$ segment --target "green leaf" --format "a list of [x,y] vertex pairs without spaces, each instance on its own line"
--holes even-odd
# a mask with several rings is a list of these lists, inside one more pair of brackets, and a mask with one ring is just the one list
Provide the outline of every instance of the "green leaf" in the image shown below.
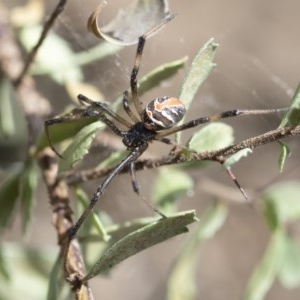
[[182,250],[178,257],[177,261],[173,268],[169,277],[167,289],[167,300],[182,300],[180,299],[191,300],[196,299],[197,293],[197,289],[196,276],[198,263],[197,262],[199,255],[199,249],[201,244],[211,237],[221,228],[225,221],[228,213],[227,206],[220,202],[217,203],[207,209],[194,232],[189,236],[187,241],[186,241]]
[[50,271],[57,255],[57,251],[54,249],[42,249],[36,250],[9,243],[3,243],[2,246],[4,259],[7,263],[7,267],[10,272],[10,280],[8,284],[0,284],[0,300],[23,299],[46,299],[46,294]]
[[10,277],[10,273],[7,267],[6,257],[5,259],[4,255],[3,250],[1,246],[0,247],[0,275],[4,280],[9,281]]
[[98,6],[89,18],[88,23],[88,30],[92,32],[97,37],[112,43],[123,45],[129,45],[137,43],[139,37],[158,24],[169,15],[168,5],[168,1],[164,0],[140,0],[133,2],[127,7],[119,11],[118,15],[107,25],[104,27],[100,28],[97,21],[99,15],[103,8],[103,2]]
[[63,271],[63,259],[62,255],[59,254],[54,264],[50,274],[49,281],[48,291],[47,296],[47,300],[58,299],[62,299],[62,297],[61,293],[62,289],[65,284],[64,276]]
[[264,211],[265,217],[272,230],[276,229],[278,227],[287,224],[285,223],[296,221],[300,219],[300,203],[299,199],[300,191],[300,181],[289,181],[287,182],[282,182],[275,184],[268,189],[265,193],[262,198],[264,202]]
[[198,152],[212,151],[226,147],[233,143],[234,140],[232,127],[226,124],[218,122],[209,124],[194,134],[192,136],[186,145],[189,149]]
[[287,288],[288,289],[294,288],[300,285],[300,249],[298,244],[288,235],[286,235],[285,246],[285,252],[283,260],[281,267],[279,271],[279,279],[283,286]]
[[[67,70],[71,69],[75,67],[78,68],[85,65],[92,63],[98,60],[101,60],[109,56],[115,55],[119,51],[123,48],[123,47],[106,43],[102,43],[96,45],[93,47],[78,53],[74,53],[70,56],[68,60],[64,62],[64,66]],[[57,65],[46,64],[40,63],[38,66],[34,65],[31,70],[31,74],[36,76],[54,74],[61,72],[62,68],[61,64]],[[71,82],[74,84],[74,82],[82,82],[80,78],[79,79]],[[70,83],[71,81],[67,82]]]
[[284,143],[282,141],[278,141],[278,142],[280,145],[281,153],[280,151],[280,156],[278,162],[279,171],[282,172],[283,170],[284,164],[287,157],[288,156],[290,155],[290,150],[288,146]]
[[300,121],[300,82],[297,87],[293,97],[292,97],[290,105],[288,110],[284,115],[282,120],[279,126],[279,128],[282,128],[289,124],[294,127],[298,125]]
[[252,149],[248,148],[246,148],[239,151],[228,158],[226,160],[223,165],[225,169],[229,168],[230,167],[234,164],[238,162],[241,158],[246,157],[249,153],[251,154],[253,152]]
[[162,242],[187,231],[187,227],[186,226],[196,221],[195,211],[188,211],[175,214],[165,219],[161,219],[153,223],[143,227],[129,234],[115,243],[105,251],[101,257],[84,279],[84,281],[91,279],[100,273],[105,273],[111,269],[112,267],[129,257],[154,245]]
[[174,168],[162,168],[159,172],[155,179],[152,190],[152,194],[151,198],[156,205],[162,209],[166,213],[172,213],[177,210],[174,205],[179,199],[191,193],[194,187],[194,183],[191,177],[186,173],[178,169]]
[[98,121],[90,124],[86,126],[77,133],[74,137],[71,143],[63,153],[63,159],[60,160],[59,165],[59,173],[70,169],[77,162],[83,159],[83,158],[89,151],[90,146],[95,138],[96,134],[100,129],[104,127],[102,122]]
[[6,77],[0,76],[0,132],[3,132],[4,136],[8,136],[9,137],[15,134],[16,130],[15,122],[14,107],[12,99],[12,87],[10,83]]
[[275,280],[283,261],[285,248],[285,231],[279,228],[273,232],[271,239],[263,257],[256,267],[247,285],[245,293],[244,300],[263,300],[266,294]]
[[183,58],[170,62],[164,64],[152,70],[139,81],[139,94],[141,95],[150,90],[154,87],[158,86],[160,83],[176,74],[178,71],[184,67],[186,62],[187,62],[188,57],[183,57]]
[[[188,109],[196,94],[200,85],[201,85],[208,76],[215,65],[213,62],[213,60],[218,44],[214,43],[213,39],[210,39],[199,51],[193,60],[190,66],[185,75],[181,89],[179,94],[179,98],[184,104],[187,110]],[[176,133],[176,142],[180,143],[180,133]],[[184,121],[182,119],[181,123]]]
[[[169,78],[174,75],[182,68],[183,68],[187,59],[185,56],[184,58],[180,59],[167,63],[164,64],[152,70],[140,79],[138,83],[138,87],[139,95],[140,97],[147,92]],[[112,104],[112,108],[116,110],[118,107],[122,105],[122,103],[123,95],[122,95],[116,99]]]
[[118,164],[123,157],[128,154],[128,150],[122,150],[114,152],[102,161],[101,162],[101,163],[95,168],[100,170],[102,169],[115,166],[117,164]]
[[29,223],[31,220],[31,215],[34,204],[35,204],[34,199],[34,194],[37,187],[38,181],[38,169],[34,160],[30,159],[29,159],[26,164],[21,176],[21,191],[20,195],[22,208],[21,207],[22,221],[22,227],[23,233],[26,233],[27,228]]
[[0,229],[5,228],[8,226],[15,212],[16,208],[17,201],[20,193],[20,182],[21,178],[19,173],[12,175],[8,178],[1,184],[0,193]]
[[[80,81],[84,78],[80,68],[73,64],[73,51],[68,43],[62,38],[57,35],[53,32],[48,33],[47,37],[40,48],[35,58],[34,68],[38,68],[52,70],[54,65],[56,69],[50,75],[52,79],[61,84],[68,82]],[[36,26],[24,27],[20,30],[20,39],[25,48],[29,51],[35,46],[40,36],[43,27],[35,25]],[[59,66],[59,69],[56,67]]]

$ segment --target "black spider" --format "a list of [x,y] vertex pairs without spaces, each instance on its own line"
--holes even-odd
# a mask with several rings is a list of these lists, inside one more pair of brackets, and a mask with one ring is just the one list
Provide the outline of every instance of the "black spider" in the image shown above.
[[[96,116],[99,120],[103,122],[117,135],[121,137],[124,144],[129,152],[101,183],[92,197],[88,206],[75,224],[69,231],[69,236],[70,240],[74,238],[82,224],[90,213],[103,193],[114,177],[125,168],[128,166],[132,177],[132,183],[134,192],[141,196],[135,175],[135,163],[137,160],[148,147],[149,143],[153,141],[160,141],[169,144],[172,142],[165,137],[180,131],[195,127],[195,126],[224,118],[233,117],[243,115],[277,112],[279,110],[232,110],[217,114],[200,118],[175,126],[183,117],[186,112],[185,106],[179,99],[167,96],[156,98],[147,104],[145,109],[139,99],[137,77],[139,69],[146,38],[172,18],[172,16],[167,18],[157,26],[139,38],[133,67],[130,79],[131,98],[129,102],[129,94],[126,90],[123,95],[123,107],[128,116],[130,121],[115,113],[107,104],[100,102],[96,102],[81,94],[77,96],[80,103],[84,103],[89,105],[84,112],[83,117],[89,117]],[[51,147],[59,157],[60,155],[55,149],[50,141],[48,126],[60,123],[67,122],[69,119],[65,117],[59,117],[45,121],[45,131]],[[151,206],[155,212],[165,218],[166,216],[153,206]],[[119,125],[125,126],[126,130],[120,129]],[[132,104],[135,111],[131,108],[130,104]]]

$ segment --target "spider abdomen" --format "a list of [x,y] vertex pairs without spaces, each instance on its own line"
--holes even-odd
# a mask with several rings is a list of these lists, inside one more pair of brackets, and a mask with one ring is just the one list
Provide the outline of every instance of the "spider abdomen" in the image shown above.
[[186,111],[184,104],[179,99],[172,97],[166,96],[164,97],[156,98],[149,103],[146,107],[143,113],[143,123],[145,127],[149,130],[153,130],[153,131],[165,129],[170,128],[177,124],[183,117]]

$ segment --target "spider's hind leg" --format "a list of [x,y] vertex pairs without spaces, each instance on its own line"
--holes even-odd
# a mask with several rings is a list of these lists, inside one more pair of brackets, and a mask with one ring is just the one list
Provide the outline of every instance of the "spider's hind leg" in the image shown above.
[[149,207],[155,212],[161,216],[162,218],[166,218],[168,217],[164,214],[157,208],[146,199],[140,192],[140,188],[136,178],[135,171],[135,162],[131,162],[129,168],[130,166],[130,172],[132,179],[132,184],[133,190],[147,205]]

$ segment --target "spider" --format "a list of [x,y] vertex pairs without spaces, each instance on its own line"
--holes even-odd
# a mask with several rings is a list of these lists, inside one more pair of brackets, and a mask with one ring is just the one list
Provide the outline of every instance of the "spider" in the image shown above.
[[[130,120],[128,120],[114,112],[106,103],[94,101],[81,94],[78,95],[79,103],[88,105],[81,118],[96,117],[107,125],[114,133],[122,138],[122,142],[126,146],[128,153],[111,171],[98,187],[91,199],[89,204],[76,223],[70,229],[68,233],[69,239],[73,239],[84,222],[112,180],[125,168],[129,168],[132,179],[132,186],[135,193],[141,196],[139,186],[136,180],[135,171],[135,164],[138,158],[147,150],[149,143],[155,141],[159,141],[168,144],[172,144],[171,140],[166,137],[177,132],[192,128],[202,124],[221,119],[243,115],[271,113],[278,112],[278,110],[240,110],[236,109],[192,120],[180,125],[177,124],[183,119],[186,109],[182,101],[174,97],[169,96],[159,97],[152,100],[144,108],[139,99],[137,76],[139,72],[141,60],[146,40],[151,35],[160,27],[172,19],[173,15],[163,20],[160,24],[143,35],[139,37],[133,66],[130,78],[130,88],[131,96],[127,90],[123,94],[123,108]],[[66,117],[56,117],[56,118],[45,121],[45,131],[50,146],[55,153],[61,157],[52,144],[50,139],[48,126],[69,121]],[[166,219],[166,216],[157,209],[148,203],[157,214]],[[126,128],[125,130],[121,129],[120,125]]]

